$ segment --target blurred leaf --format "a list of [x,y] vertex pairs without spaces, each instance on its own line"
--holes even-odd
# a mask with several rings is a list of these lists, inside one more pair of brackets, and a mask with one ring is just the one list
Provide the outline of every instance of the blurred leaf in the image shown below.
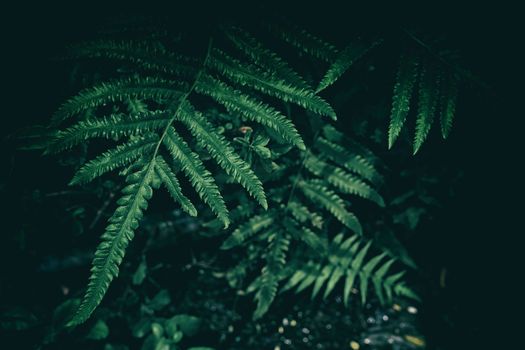
[[157,311],[160,310],[166,306],[170,304],[171,300],[169,293],[166,289],[163,289],[157,293],[154,298],[147,303],[147,306],[152,309]]
[[183,335],[191,336],[195,335],[198,331],[200,327],[202,322],[200,318],[194,316],[183,314],[179,314],[181,315],[176,315],[167,321],[168,322],[176,324],[180,330],[185,334]]
[[139,265],[132,278],[132,282],[134,285],[138,285],[142,284],[146,276],[147,272],[147,265],[145,261],[143,260]]
[[86,336],[86,339],[99,340],[107,338],[109,334],[109,329],[105,321],[102,320],[98,320],[90,330]]
[[142,318],[133,326],[132,333],[134,337],[141,338],[143,337],[151,331],[151,320],[146,318]]

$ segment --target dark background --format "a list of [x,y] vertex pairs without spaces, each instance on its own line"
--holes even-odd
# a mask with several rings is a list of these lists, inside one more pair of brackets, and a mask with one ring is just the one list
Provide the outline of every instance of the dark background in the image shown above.
[[[28,220],[17,212],[19,199],[25,185],[35,188],[65,183],[68,176],[60,175],[60,169],[37,155],[28,155],[15,151],[7,136],[23,127],[44,123],[68,93],[65,88],[68,75],[49,59],[66,44],[88,34],[103,19],[114,14],[129,13],[172,14],[175,22],[195,28],[208,28],[210,22],[221,21],[228,17],[250,19],[257,19],[270,14],[282,14],[316,32],[334,36],[333,40],[344,41],[345,33],[357,28],[361,31],[395,32],[402,28],[413,28],[444,35],[449,46],[460,49],[463,63],[489,85],[490,89],[475,89],[460,98],[460,106],[450,142],[438,146],[426,144],[436,166],[457,166],[464,170],[465,177],[455,199],[447,204],[434,225],[416,239],[415,259],[425,266],[446,266],[450,274],[448,293],[425,303],[434,312],[452,307],[455,327],[452,331],[439,321],[428,318],[427,325],[437,337],[455,337],[457,348],[485,348],[492,344],[501,345],[512,337],[514,322],[508,316],[518,312],[518,294],[515,287],[524,273],[514,270],[522,264],[518,236],[523,235],[523,228],[515,224],[523,214],[518,168],[523,159],[520,132],[523,109],[512,109],[513,101],[519,101],[524,89],[517,84],[517,52],[523,41],[518,32],[518,12],[510,7],[448,6],[438,3],[399,8],[375,6],[371,8],[344,6],[323,2],[315,6],[302,3],[259,6],[249,3],[222,5],[194,1],[192,6],[164,7],[97,4],[91,2],[83,4],[25,5],[9,6],[2,9],[1,47],[2,65],[2,128],[2,179],[7,185],[7,197],[2,198],[0,281],[4,297],[14,298],[11,303],[30,304],[46,299],[44,278],[34,273],[34,262],[13,254],[9,249],[9,232],[16,222]],[[52,247],[57,243],[67,247],[71,242],[54,242],[53,231],[29,245]],[[24,164],[25,168],[21,171],[17,164]]]

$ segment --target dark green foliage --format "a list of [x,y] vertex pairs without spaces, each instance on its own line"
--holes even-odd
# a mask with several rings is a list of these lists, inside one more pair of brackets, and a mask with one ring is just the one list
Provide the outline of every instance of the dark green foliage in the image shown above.
[[[268,48],[255,36],[236,26],[224,26],[209,38],[206,51],[203,44],[200,56],[184,47],[184,41],[174,45],[161,35],[132,40],[100,40],[72,46],[65,57],[77,59],[110,59],[119,67],[110,73],[118,77],[84,89],[63,104],[52,118],[50,138],[45,144],[45,154],[56,154],[101,139],[102,154],[80,165],[70,184],[83,185],[115,170],[126,177],[126,185],[95,254],[86,293],[69,326],[75,326],[86,321],[101,302],[113,279],[117,276],[127,248],[135,234],[153,193],[163,185],[178,208],[190,216],[212,220],[203,225],[205,236],[218,237],[231,228],[220,249],[242,249],[249,254],[229,274],[252,269],[254,264],[260,264],[260,273],[243,292],[253,293],[257,306],[252,318],[259,319],[267,313],[278,292],[290,289],[300,292],[312,286],[312,299],[321,294],[325,300],[342,283],[344,304],[349,306],[351,293],[361,293],[361,304],[367,302],[371,289],[381,304],[392,303],[396,297],[418,298],[404,279],[405,272],[398,269],[394,253],[366,238],[373,224],[359,220],[386,206],[380,191],[385,181],[378,170],[378,157],[351,137],[348,130],[340,131],[333,125],[337,119],[336,111],[319,93],[336,82],[358,60],[368,56],[383,40],[353,41],[342,50],[305,31],[282,24],[270,24],[266,34],[278,37],[292,53],[309,56],[316,65],[319,59],[327,69],[320,77],[304,79],[277,49]],[[417,111],[413,146],[415,154],[428,137],[435,115],[440,115],[442,137],[449,135],[455,113],[458,78],[451,70],[415,49],[401,57],[393,93],[388,142],[390,149],[403,130],[411,105],[411,99],[417,89]],[[152,326],[152,333],[144,343],[157,346],[171,345],[176,332],[165,326]],[[133,285],[142,285],[149,269],[143,260],[133,279]],[[91,340],[107,337],[105,325],[97,323],[90,334]],[[230,212],[230,202],[238,207]]]
[[448,138],[455,112],[458,79],[455,73],[451,72],[449,67],[444,67],[442,62],[434,62],[422,59],[420,54],[412,54],[401,56],[393,94],[392,110],[388,132],[388,147],[391,148],[403,129],[408,114],[411,106],[411,98],[418,82],[418,103],[415,132],[413,142],[413,153],[416,154],[427,138],[436,114],[440,116],[441,132],[444,138]]

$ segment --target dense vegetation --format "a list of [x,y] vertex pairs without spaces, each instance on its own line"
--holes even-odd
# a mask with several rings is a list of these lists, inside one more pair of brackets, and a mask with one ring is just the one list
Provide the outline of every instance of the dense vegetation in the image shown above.
[[420,26],[351,27],[346,33],[268,12],[261,20],[231,15],[196,27],[168,16],[125,15],[91,26],[83,33],[53,48],[53,71],[61,79],[57,87],[45,93],[52,96],[54,113],[9,134],[5,142],[14,150],[1,192],[14,199],[5,237],[5,263],[17,262],[18,270],[8,269],[2,277],[0,323],[6,341],[20,344],[15,348],[188,349],[381,349],[454,348],[453,333],[471,332],[468,323],[454,313],[460,302],[448,290],[463,276],[449,272],[455,259],[446,257],[455,237],[449,225],[462,207],[462,199],[473,150],[461,148],[468,132],[477,126],[472,115],[487,110],[474,102],[494,95],[494,89],[471,68],[454,39]]

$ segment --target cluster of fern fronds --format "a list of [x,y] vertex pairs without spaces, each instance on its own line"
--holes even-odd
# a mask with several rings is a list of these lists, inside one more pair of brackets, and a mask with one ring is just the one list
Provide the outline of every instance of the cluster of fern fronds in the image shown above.
[[[295,27],[273,24],[264,27],[265,35],[279,38],[290,49],[327,65],[326,74],[317,81],[300,75],[284,57],[243,29],[227,25],[201,44],[200,55],[188,52],[183,45],[166,40],[164,35],[149,35],[138,40],[101,39],[72,46],[65,56],[70,59],[102,59],[117,62],[113,79],[86,88],[64,103],[53,116],[52,126],[57,129],[45,150],[49,154],[62,152],[95,139],[102,139],[105,150],[78,169],[71,181],[71,185],[82,185],[117,169],[125,180],[122,194],[95,253],[87,290],[77,313],[70,325],[83,323],[99,304],[113,279],[117,276],[128,245],[132,239],[155,191],[164,186],[176,204],[189,215],[196,216],[207,206],[216,218],[214,227],[223,229],[236,224],[221,248],[228,249],[256,241],[259,247],[257,258],[265,260],[261,275],[248,287],[259,304],[254,317],[260,317],[267,311],[283,280],[283,290],[295,288],[297,293],[311,286],[313,298],[325,287],[323,295],[327,297],[342,279],[345,304],[358,280],[362,301],[366,301],[368,284],[372,284],[381,302],[391,301],[394,294],[416,298],[402,279],[404,271],[390,272],[395,260],[384,253],[371,253],[371,243],[364,238],[362,225],[353,209],[360,200],[368,200],[382,207],[386,204],[378,191],[383,179],[374,166],[374,155],[330,125],[337,113],[319,94],[334,83],[358,60],[369,54],[383,40],[353,41],[343,50]],[[410,105],[410,96],[419,78],[419,103],[414,150],[418,150],[427,135],[439,104],[443,136],[449,133],[455,108],[456,78],[453,74],[442,74],[438,65],[421,63],[417,57],[402,58],[395,87],[388,146],[393,144],[404,124]],[[223,189],[236,182],[259,207],[245,204],[231,212]],[[314,131],[300,129],[314,120],[321,120]],[[232,124],[238,137],[232,139]]]

